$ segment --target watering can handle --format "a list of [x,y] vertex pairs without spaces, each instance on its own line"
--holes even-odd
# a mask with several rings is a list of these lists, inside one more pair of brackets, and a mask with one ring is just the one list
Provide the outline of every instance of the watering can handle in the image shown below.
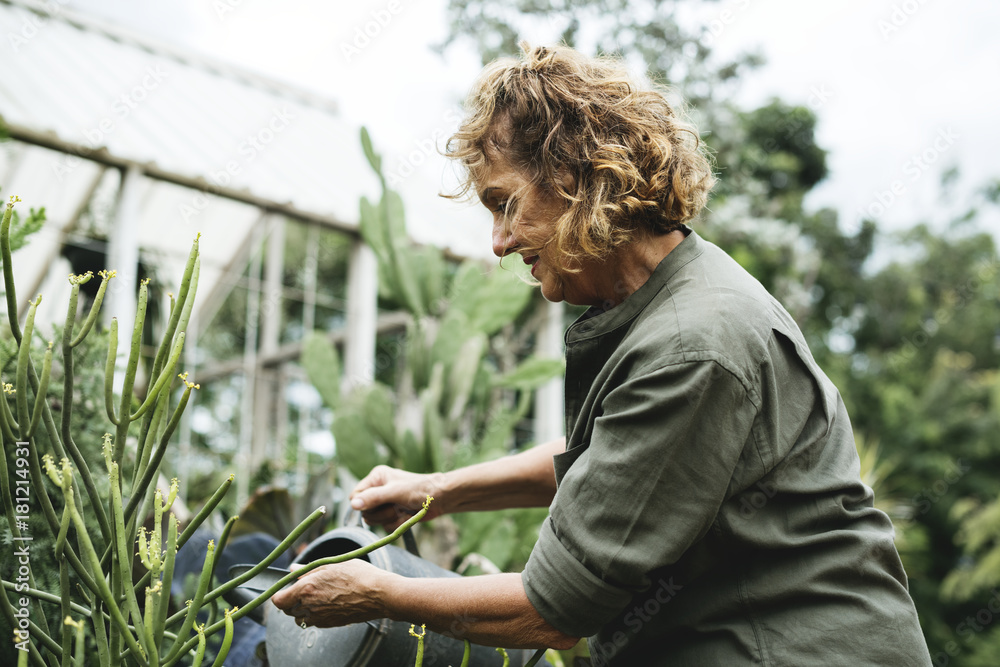
[[[419,558],[420,556],[419,550],[411,527],[402,536],[404,546],[410,553]],[[359,527],[364,527],[361,511],[352,509],[348,514],[345,521],[345,525],[349,526],[355,524]]]

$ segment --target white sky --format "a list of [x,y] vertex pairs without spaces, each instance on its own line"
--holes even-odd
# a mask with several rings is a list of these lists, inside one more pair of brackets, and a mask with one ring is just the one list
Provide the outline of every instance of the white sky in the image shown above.
[[[745,80],[737,98],[748,109],[776,95],[789,102],[815,105],[819,118],[818,143],[829,151],[830,175],[807,200],[808,207],[835,206],[847,228],[859,222],[858,210],[870,206],[896,183],[896,200],[881,217],[884,228],[899,228],[934,216],[940,170],[956,164],[963,170],[959,193],[1000,176],[1000,134],[994,129],[1000,97],[997,72],[1000,67],[1000,3],[978,0],[840,0],[832,4],[785,0],[732,0],[705,4],[704,11],[718,32],[714,46],[720,55],[760,46],[769,64]],[[367,124],[391,174],[416,166],[400,185],[410,211],[411,231],[417,238],[436,241],[468,254],[489,253],[488,214],[435,197],[445,185],[445,161],[433,155],[424,160],[428,138],[444,138],[454,127],[459,102],[480,69],[477,54],[454,46],[443,60],[426,47],[445,36],[444,0],[358,0],[333,2],[318,0],[178,0],[172,3],[119,0],[71,0],[70,7],[102,16],[132,29],[323,93],[337,99],[347,119]],[[392,17],[362,49],[348,58],[342,50],[376,13]],[[1000,232],[1000,217],[983,218],[995,232]],[[922,155],[931,162],[925,169],[911,160]],[[819,104],[816,90],[829,97]]]

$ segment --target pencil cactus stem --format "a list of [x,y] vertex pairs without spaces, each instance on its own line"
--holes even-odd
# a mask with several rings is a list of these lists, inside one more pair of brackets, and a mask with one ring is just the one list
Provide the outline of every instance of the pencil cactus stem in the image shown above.
[[71,618],[67,616],[64,622],[66,626],[72,626],[75,630],[74,644],[75,648],[74,657],[74,667],[84,667],[85,663],[86,650],[85,637],[85,624],[81,621],[75,621]]
[[[268,566],[290,547],[298,538],[303,533],[326,513],[326,507],[320,507],[315,510],[304,520],[277,546],[263,559],[249,571],[217,587],[205,596],[204,603],[210,602],[246,582]],[[260,596],[240,609],[236,621],[268,598]],[[177,618],[177,614],[167,620],[167,626],[171,625]],[[211,627],[210,635],[218,630],[220,626],[216,624]]]
[[199,625],[196,627],[198,647],[192,663],[192,667],[200,667],[204,658],[206,650],[206,638],[203,625]]
[[139,450],[137,454],[137,462],[133,469],[132,488],[136,488],[137,483],[143,474],[148,464],[153,448],[153,444],[169,402],[169,392],[161,392],[151,416],[148,420],[148,424],[144,424],[144,434],[140,435]]
[[194,240],[185,268],[176,302],[172,301],[170,316],[160,345],[157,352],[152,369],[153,374],[158,374],[162,368],[179,324],[184,306],[189,294],[193,295],[192,286],[192,278],[194,273],[195,265],[199,260],[198,256],[200,233]]
[[[27,439],[27,434],[30,427],[31,415],[28,410],[28,368],[30,361],[30,345],[37,308],[41,301],[41,295],[35,301],[30,303],[25,325],[23,337],[18,350],[15,387],[16,391],[17,421],[20,425],[22,439]],[[44,401],[44,396],[36,395],[36,401],[40,398]]]
[[[121,581],[126,582],[124,586],[127,607],[137,629],[143,626],[143,619],[134,590],[131,585],[132,579],[132,556],[122,510],[122,502],[118,463],[110,459],[111,448],[110,435],[106,433],[104,441],[104,453],[109,471],[111,502],[114,524],[114,540],[117,551],[118,565],[121,571]],[[138,636],[145,650],[147,656],[151,657],[156,650],[144,633],[139,632]],[[156,544],[154,548],[158,551],[160,545]]]
[[163,511],[168,511],[170,510],[178,495],[179,491],[179,481],[176,477],[171,479],[171,483],[168,492],[168,496],[163,505]]
[[[102,570],[99,558],[90,539],[88,529],[75,504],[72,487],[66,493],[64,485],[64,493],[67,505],[71,505],[71,514],[73,523],[77,533],[82,553],[89,563],[94,574],[93,579],[96,585],[96,592],[107,607],[110,615],[135,660],[141,665],[147,666],[144,652],[132,634],[117,602],[107,582],[101,574]],[[70,470],[68,461],[64,460],[63,473],[65,482],[66,476]]]
[[158,667],[159,661],[158,645],[155,641],[156,602],[154,598],[162,597],[162,585],[158,580],[153,587],[146,587],[145,592],[144,623],[142,629],[146,639],[146,644],[152,648],[149,654],[150,662],[150,667]]
[[39,382],[38,389],[35,393],[35,400],[26,439],[32,438],[36,431],[42,415],[43,409],[46,403],[46,397],[50,379],[53,354],[52,342],[49,342],[43,358],[43,364],[42,373]]
[[[415,514],[389,535],[371,544],[348,553],[337,556],[320,559],[307,564],[286,575],[253,600],[234,612],[232,620],[237,621],[261,604],[271,598],[275,593],[293,580],[322,565],[342,562],[362,556],[399,538],[407,530],[422,519],[425,515],[433,498],[428,496],[422,509]],[[245,573],[220,586],[204,597],[203,604],[250,580],[265,568],[290,546],[298,536],[325,513],[325,507],[316,510],[293,531],[271,554]],[[196,640],[192,638],[187,641],[176,655],[162,662],[162,667],[172,667],[182,655],[194,648]],[[206,628],[206,634],[210,636],[223,627],[223,621],[219,621]],[[168,626],[179,615],[167,619]]]
[[146,536],[146,530],[145,526],[140,526],[138,532],[137,540],[138,554],[142,563],[148,570],[153,571],[152,563],[149,557],[148,544]]
[[[180,422],[181,417],[190,397],[191,388],[187,387],[181,397],[164,432],[160,438],[157,447],[144,471],[138,485],[134,488],[143,490],[148,489],[153,477],[158,470],[170,438]],[[128,506],[125,511],[126,523],[131,523],[134,513],[145,496],[145,493],[132,493]]]
[[224,667],[226,657],[227,657],[232,644],[234,629],[233,613],[238,610],[238,607],[231,609],[226,609],[224,613],[225,614],[224,623],[225,632],[222,644],[214,662],[212,667]]
[[[319,559],[303,565],[283,577],[270,588],[241,609],[237,614],[236,620],[255,608],[293,580],[320,566],[348,561],[365,555],[398,539],[408,530],[425,516],[433,499],[428,495],[423,508],[387,536],[370,544],[345,554]],[[298,535],[303,531],[315,520],[325,512],[325,507],[316,510],[291,533],[266,559],[250,570],[216,589],[211,595],[222,594],[250,579],[262,570],[296,540]],[[215,625],[209,628],[209,634],[217,630]]]
[[169,388],[169,380],[173,375],[174,369],[179,360],[183,347],[185,335],[182,331],[178,336],[166,367],[160,374],[153,386],[149,391],[145,399],[136,412],[129,416],[129,421],[134,421],[142,417],[157,398],[160,392],[166,388]]
[[105,368],[105,385],[104,383],[106,412],[109,419],[116,427],[119,423],[114,404],[114,395],[113,390],[118,344],[118,325],[117,318],[112,318],[109,329],[109,345]]
[[471,644],[469,640],[465,638],[464,643],[464,649],[462,661],[459,667],[468,667],[471,655]]
[[72,635],[70,628],[74,626],[65,622],[71,620],[70,613],[71,609],[70,604],[70,589],[68,569],[65,559],[60,559],[59,566],[60,596],[60,611],[64,621],[61,631],[62,646],[61,644],[62,667],[69,667],[69,661],[72,654]]
[[229,536],[239,517],[237,514],[228,519],[220,535],[217,549],[216,562],[218,562],[228,543]]
[[193,307],[194,299],[189,297],[193,289],[196,290],[200,277],[200,257],[196,257],[189,286],[188,292],[185,296],[185,300],[181,310],[181,314],[177,326],[177,330],[182,331],[186,331],[190,318]]
[[11,259],[10,228],[14,205],[20,198],[15,196],[11,196],[6,206],[0,225],[0,260],[2,264],[8,319],[12,334],[16,343],[20,344],[22,336],[18,320],[18,308],[13,273],[13,268]]
[[140,284],[129,354],[125,370],[120,406],[118,428],[116,433],[114,459],[121,460],[130,422],[129,417],[135,381],[141,349],[142,337],[147,307],[148,293],[147,280],[143,280]]
[[5,383],[0,385],[0,430],[6,442],[13,442],[19,439],[15,434],[15,429],[19,429],[11,412],[7,401],[6,394],[13,392],[13,386]]
[[500,653],[503,659],[503,663],[502,667],[510,667],[510,659],[505,649],[501,647],[497,647],[495,650]]
[[54,551],[57,558],[62,558],[67,538],[69,526],[71,522],[71,518],[70,513],[64,510],[63,516],[60,525],[59,532],[55,544]]
[[77,315],[80,286],[84,282],[81,278],[93,275],[89,272],[82,277],[71,273],[68,278],[71,285],[70,296],[68,300],[67,311],[62,333],[62,347],[65,355],[71,347],[71,342],[73,338],[73,330]]
[[159,597],[154,603],[154,637],[155,645],[161,646],[163,639],[172,583],[172,578],[177,547],[178,535],[178,521],[174,515],[170,514],[168,520],[168,532],[167,545],[161,585],[166,594]]
[[189,602],[187,612],[180,630],[177,634],[178,638],[173,644],[164,661],[169,663],[173,657],[182,654],[183,640],[190,632],[198,612],[207,601],[205,597],[211,582],[212,572],[214,568],[215,549],[214,540],[208,542],[206,556],[194,598]]
[[101,270],[99,274],[102,280],[87,317],[82,326],[78,334],[69,343],[70,347],[75,347],[79,346],[90,332],[96,320],[103,302],[109,281],[116,275],[116,271],[107,271]]
[[411,624],[409,631],[410,636],[417,638],[418,643],[414,667],[422,667],[424,656],[424,641],[426,634],[426,626],[421,624],[421,632],[417,633],[415,630],[415,626]]

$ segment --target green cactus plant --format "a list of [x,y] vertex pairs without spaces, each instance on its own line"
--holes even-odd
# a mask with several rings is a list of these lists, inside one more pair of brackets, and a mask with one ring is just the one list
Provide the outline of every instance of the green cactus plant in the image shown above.
[[[104,474],[93,472],[76,442],[75,402],[92,398],[75,393],[74,353],[93,330],[113,271],[100,273],[101,284],[85,321],[77,323],[79,288],[94,276],[70,276],[71,292],[60,344],[47,343],[40,368],[31,356],[39,298],[31,302],[23,328],[19,322],[12,260],[12,224],[17,197],[10,197],[0,225],[0,247],[9,330],[0,332],[3,354],[15,351],[15,382],[2,384],[6,395],[0,399],[0,430],[5,452],[0,459],[0,488],[8,537],[20,553],[21,565],[15,576],[0,585],[0,622],[14,638],[18,664],[51,667],[85,663],[88,644],[96,645],[96,665],[170,667],[200,648],[207,637],[221,631],[226,635],[215,663],[221,665],[231,641],[233,623],[269,597],[265,593],[240,609],[225,610],[224,618],[206,626],[195,626],[196,613],[204,606],[215,608],[217,597],[255,575],[254,570],[213,589],[212,569],[219,552],[211,545],[195,597],[187,608],[170,615],[169,594],[175,554],[224,497],[233,480],[230,476],[182,531],[172,513],[168,519],[165,550],[160,522],[177,494],[173,484],[165,497],[155,485],[167,447],[196,384],[177,371],[199,275],[198,239],[193,243],[181,284],[139,402],[134,396],[147,298],[147,285],[141,284],[120,399],[115,399],[114,375],[118,346],[118,322],[111,322],[105,371],[104,408],[110,425],[103,444]],[[42,528],[52,537],[59,572],[57,593],[41,589],[32,570],[30,548],[40,512]],[[321,507],[300,524],[256,569],[265,567],[326,512]],[[47,400],[55,352],[59,353],[63,384],[58,411]],[[45,605],[58,606],[65,621],[54,628],[46,620]],[[150,535],[140,525],[151,512],[156,522]],[[133,556],[137,550],[144,573],[133,571]],[[235,517],[227,525],[219,544],[223,544]],[[180,396],[174,399],[178,374]]]
[[[382,192],[380,200],[360,199],[360,233],[377,257],[380,297],[411,315],[403,342],[388,356],[399,367],[394,384],[356,382],[354,378],[344,378],[336,351],[323,334],[314,331],[304,340],[302,364],[325,404],[334,411],[333,432],[339,465],[360,479],[379,463],[421,473],[448,470],[507,454],[517,425],[530,411],[534,390],[563,373],[564,361],[530,356],[519,362],[510,333],[513,321],[526,320],[535,293],[522,264],[490,270],[481,262],[469,260],[450,267],[441,250],[431,246],[417,247],[407,239],[403,199],[388,187],[382,168],[382,161],[365,129],[361,130],[361,143],[369,163],[381,182]],[[484,555],[502,569],[518,565],[530,550],[545,511],[517,510],[453,516],[460,529],[459,557],[474,552]],[[438,554],[441,564],[457,554]]]
[[[429,246],[415,248],[406,235],[404,206],[399,194],[389,189],[381,169],[382,157],[375,151],[366,129],[361,129],[362,146],[370,164],[382,183],[382,197],[377,203],[363,197],[360,204],[360,232],[377,257],[381,297],[402,307],[412,316],[401,352],[406,361],[396,387],[376,383],[341,390],[340,364],[332,347],[318,332],[306,337],[301,362],[325,403],[336,412],[333,427],[339,461],[357,477],[365,476],[376,464],[385,463],[416,472],[431,472],[469,463],[482,456],[494,456],[504,451],[515,426],[529,411],[532,390],[563,372],[563,361],[531,357],[507,373],[499,373],[491,363],[491,341],[501,329],[522,315],[531,303],[533,288],[512,271],[497,270],[487,273],[480,262],[465,261],[451,277],[441,249]],[[508,389],[520,395],[512,406],[498,399],[496,389]]]

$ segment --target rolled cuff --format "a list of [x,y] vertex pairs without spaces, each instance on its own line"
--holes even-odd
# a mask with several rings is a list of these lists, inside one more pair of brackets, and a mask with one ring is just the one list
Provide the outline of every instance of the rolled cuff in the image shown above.
[[588,637],[594,635],[626,607],[632,597],[631,593],[607,583],[591,572],[570,553],[555,534],[549,518],[543,523],[539,537],[522,574],[522,583],[527,596],[538,613],[554,628],[572,637]]

